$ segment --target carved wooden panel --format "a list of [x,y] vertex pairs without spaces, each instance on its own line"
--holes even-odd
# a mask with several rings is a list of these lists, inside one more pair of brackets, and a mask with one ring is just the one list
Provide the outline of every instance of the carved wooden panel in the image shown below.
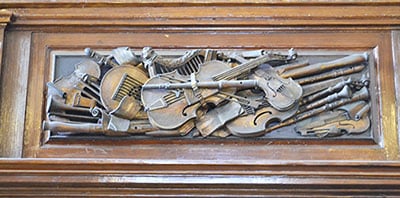
[[[399,196],[400,177],[398,161],[400,157],[398,124],[400,111],[398,94],[399,84],[399,41],[400,9],[395,1],[368,2],[364,1],[328,1],[292,2],[270,1],[261,3],[256,1],[214,2],[208,1],[183,3],[175,1],[158,3],[137,1],[114,2],[99,0],[90,0],[83,2],[58,1],[56,2],[3,0],[0,7],[9,11],[0,11],[0,23],[10,22],[4,30],[4,39],[0,86],[0,196],[82,196],[114,196],[133,197],[154,196],[175,197],[184,195],[188,197],[289,196],[321,197],[326,196]],[[52,133],[43,130],[42,123],[47,119],[46,105],[49,92],[46,83],[55,81],[54,76],[59,74],[57,68],[76,64],[65,60],[80,61],[84,56],[83,50],[88,47],[103,54],[109,54],[114,48],[127,46],[139,53],[147,45],[163,53],[173,53],[178,56],[187,50],[200,49],[211,49],[223,51],[242,51],[264,49],[284,52],[291,48],[296,49],[300,58],[307,58],[313,63],[333,60],[354,54],[368,53],[368,62],[364,62],[365,72],[369,74],[370,112],[371,127],[365,133],[322,138],[316,137],[304,137],[289,128],[274,131],[261,137],[241,138],[190,137],[117,136],[83,133]]]
[[[47,102],[46,106],[47,116],[43,130],[50,130],[52,138],[77,138],[93,134],[93,138],[108,138],[103,136],[133,136],[129,138],[160,137],[208,138],[217,137],[249,137],[294,139],[299,138],[323,138],[334,137],[342,139],[367,138],[372,137],[369,117],[370,101],[368,88],[370,83],[369,75],[375,76],[375,55],[373,51],[365,52],[300,51],[290,50],[297,56],[290,60],[287,56],[274,51],[258,50],[222,50],[202,49],[183,51],[178,49],[154,50],[159,62],[151,61],[146,64],[153,64],[156,74],[168,76],[170,79],[161,84],[150,84],[164,77],[152,76],[149,81],[146,74],[144,84],[138,85],[145,89],[131,94],[127,91],[131,84],[127,83],[118,86],[125,79],[121,69],[136,64],[139,73],[148,73],[137,60],[142,60],[141,51],[122,47],[113,50],[112,55],[101,55],[95,52],[90,52],[94,56],[92,61],[87,57],[79,57],[77,52],[55,52],[53,56],[53,74],[55,81],[48,84]],[[203,111],[205,115],[187,118],[181,113],[171,116],[179,107],[174,104],[155,104],[154,101],[165,101],[161,99],[156,99],[154,94],[164,90],[167,94],[174,93],[176,99],[185,92],[182,88],[173,88],[168,86],[186,86],[191,73],[206,77],[207,68],[201,67],[224,65],[231,69],[222,72],[226,73],[259,66],[263,59],[274,66],[266,65],[260,71],[276,72],[280,76],[286,76],[286,80],[269,77],[267,84],[275,83],[287,91],[275,97],[273,88],[262,91],[253,76],[254,69],[248,69],[249,75],[244,76],[246,71],[241,71],[237,74],[243,80],[203,80],[198,82],[199,91],[209,91],[214,84],[220,86],[233,86],[242,90],[230,94],[223,90],[216,92],[219,105],[205,109],[196,108],[190,111]],[[366,95],[364,102],[358,101],[343,105],[335,112],[331,106],[343,99],[349,99],[361,92]],[[177,124],[178,129],[167,129],[173,121],[181,119]],[[205,98],[204,104],[216,105],[215,99]],[[178,84],[172,77],[177,75],[187,81]],[[279,123],[279,131],[272,132],[271,128],[274,123]],[[293,116],[297,118],[297,124],[293,123],[284,126]],[[143,93],[148,95],[153,102],[147,101],[143,97]],[[126,93],[118,99],[113,97],[117,93]],[[130,78],[132,82],[138,74],[132,73]],[[194,88],[186,87],[186,92],[192,93]],[[130,101],[122,99],[126,96],[135,98]],[[114,84],[114,87],[107,88],[104,84]],[[100,111],[105,115],[93,114],[94,111]],[[86,78],[86,82],[76,81],[80,78]],[[325,115],[326,119],[318,119],[319,115]],[[337,70],[324,69],[329,67],[337,67]],[[148,116],[146,115],[145,108],[150,108]],[[131,126],[123,128],[129,120]],[[185,125],[188,130],[179,132]],[[374,83],[370,89],[375,93]],[[166,112],[168,116],[156,115]],[[282,105],[287,105],[289,108],[283,109]],[[266,104],[268,99],[273,106]],[[72,86],[82,86],[85,88],[76,88]],[[113,61],[109,63],[102,62],[106,60]],[[176,74],[170,68],[176,68]],[[256,123],[241,127],[247,123]],[[293,94],[298,90],[298,96]],[[365,114],[362,120],[360,114]],[[233,69],[229,65],[237,67]],[[94,79],[87,81],[89,77]],[[201,103],[198,99],[195,103]],[[103,125],[105,121],[109,125]]]
[[[394,83],[388,78],[379,78],[383,71],[390,70],[390,56],[380,54],[389,54],[384,51],[390,49],[390,34],[380,33],[351,32],[333,33],[309,33],[299,32],[295,33],[273,32],[266,34],[262,32],[252,32],[251,37],[241,31],[236,34],[227,34],[223,31],[217,31],[218,34],[173,32],[167,35],[158,33],[130,33],[122,39],[113,33],[95,34],[53,34],[39,33],[33,34],[33,46],[34,56],[30,71],[35,75],[34,82],[29,83],[28,94],[27,112],[42,112],[40,116],[27,114],[28,121],[25,129],[26,145],[23,156],[30,157],[82,157],[86,156],[107,157],[130,157],[135,156],[149,158],[184,156],[189,159],[193,158],[198,159],[208,156],[206,153],[190,154],[196,147],[203,148],[218,148],[219,152],[226,153],[228,158],[233,154],[230,147],[240,142],[241,146],[239,153],[234,153],[237,159],[242,151],[256,149],[256,153],[265,152],[264,159],[272,158],[276,159],[276,152],[282,153],[281,159],[304,159],[304,157],[312,159],[330,159],[371,159],[371,155],[376,159],[383,159],[395,155],[395,150],[391,151],[390,143],[394,139],[384,137],[392,137],[396,134],[386,133],[382,130],[388,123],[380,119],[380,115],[385,112],[385,106],[380,106],[382,98],[375,94],[371,94],[371,101],[375,101],[372,106],[372,120],[377,121],[372,124],[371,132],[358,136],[336,138],[330,139],[308,138],[304,139],[291,130],[269,134],[265,138],[249,139],[231,139],[219,140],[211,138],[207,139],[158,138],[151,139],[132,137],[115,137],[97,136],[93,138],[89,136],[71,136],[67,138],[63,136],[50,136],[49,142],[39,137],[48,138],[47,133],[42,133],[41,124],[45,118],[46,82],[51,81],[52,59],[52,54],[58,51],[80,51],[87,47],[99,50],[112,50],[116,46],[127,45],[135,49],[139,49],[143,46],[154,46],[154,48],[171,50],[189,48],[237,49],[244,50],[255,49],[287,49],[294,47],[301,53],[312,55],[316,53],[332,56],[330,60],[338,57],[356,52],[368,52],[372,60],[368,66],[371,70],[371,92],[375,92],[383,86],[389,86]],[[182,147],[181,152],[177,153],[172,156],[158,155],[159,149],[169,149],[174,149]],[[300,156],[286,150],[304,150],[309,156]],[[341,154],[343,145],[349,146],[345,155]],[[257,154],[248,155],[246,151],[243,155],[247,158],[259,156]],[[89,139],[92,141],[91,145],[81,144]],[[123,146],[114,146],[116,142],[124,142]],[[301,148],[301,144],[308,144],[313,146]],[[271,149],[278,149],[272,154],[268,154]],[[365,156],[360,154],[363,149],[367,151]],[[288,37],[294,38],[290,41],[283,39]],[[270,146],[255,147],[254,144]],[[45,67],[34,69],[40,65]],[[142,149],[145,155],[140,155]],[[281,144],[288,145],[281,148]],[[355,144],[359,147],[350,147]],[[133,148],[134,154],[129,151]],[[379,145],[384,145],[381,150]],[[336,40],[330,38],[342,38]],[[150,150],[156,152],[151,154]],[[72,144],[76,146],[66,146]]]

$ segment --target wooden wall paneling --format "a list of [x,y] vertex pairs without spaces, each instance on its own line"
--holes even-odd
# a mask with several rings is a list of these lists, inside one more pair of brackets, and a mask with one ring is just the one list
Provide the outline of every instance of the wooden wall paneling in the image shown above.
[[247,161],[235,162],[227,160],[195,161],[183,161],[138,160],[98,159],[62,159],[42,160],[23,159],[21,160],[0,160],[0,196],[29,196],[52,197],[64,196],[107,197],[117,196],[130,197],[181,197],[284,197],[341,197],[351,195],[355,197],[387,197],[399,195],[400,177],[399,162],[316,161],[312,162],[300,161]]
[[[66,0],[51,2],[39,0],[14,2],[9,0],[2,0],[0,8],[6,8],[13,13],[12,22],[5,30],[4,54],[1,80],[0,121],[0,196],[10,197],[35,196],[45,197],[66,196],[121,196],[208,197],[271,196],[282,197],[295,196],[299,197],[388,196],[400,196],[400,155],[399,144],[400,98],[397,92],[400,84],[399,63],[400,8],[397,1],[386,0],[373,2],[361,0],[351,1],[301,1],[285,2],[273,0],[263,3],[244,1],[227,2],[223,0],[181,3],[176,1],[120,1],[92,0],[71,2]],[[313,50],[325,49],[330,50],[373,51],[377,59],[373,99],[377,141],[372,138],[363,140],[281,141],[258,141],[242,140],[228,141],[155,139],[151,140],[54,140],[41,144],[41,122],[44,113],[45,85],[48,79],[51,52],[57,50],[82,50],[86,47],[107,50],[126,45],[138,48],[149,45],[159,48],[234,48],[238,49],[271,48],[285,49],[291,47]],[[0,22],[10,20],[10,12],[0,10]]]
[[[392,45],[393,59],[393,63],[394,71],[400,71],[400,31],[392,31]],[[396,99],[395,104],[397,120],[396,119],[397,124],[398,140],[400,143],[400,125],[399,127],[400,119],[400,92],[396,91],[395,94]],[[395,82],[395,90],[398,90],[400,90],[400,72],[394,72]],[[399,160],[400,158],[400,147],[398,152]]]
[[197,27],[228,26],[237,27],[243,26],[252,27],[269,26],[299,28],[309,27],[334,26],[340,25],[354,28],[361,25],[370,26],[378,26],[399,25],[400,9],[398,6],[385,5],[386,4],[370,5],[366,4],[347,6],[323,5],[309,3],[300,8],[296,5],[289,4],[283,5],[270,5],[260,4],[246,5],[234,4],[220,5],[211,3],[206,5],[164,4],[148,4],[144,3],[139,6],[123,6],[113,7],[111,11],[108,7],[82,7],[77,5],[73,8],[65,7],[60,7],[56,9],[43,7],[43,8],[28,9],[20,8],[8,8],[15,13],[15,20],[14,25],[19,26],[37,27],[42,28],[53,26],[64,25],[83,27],[88,26],[92,29],[120,26],[118,27],[126,27],[138,26],[155,27],[178,26]]
[[7,32],[5,47],[5,53],[4,62],[2,70],[1,86],[0,121],[1,122],[0,129],[1,133],[0,144],[0,157],[21,157],[23,148],[24,132],[25,128],[24,124],[27,86],[29,73],[28,73],[30,58],[31,32]]
[[[43,37],[37,33],[32,33],[32,55],[30,60],[29,71],[29,81],[27,85],[27,93],[26,112],[25,123],[24,144],[24,148],[23,157],[35,157],[35,151],[39,148],[41,140],[42,134],[38,131],[41,131],[41,124],[33,121],[43,118],[44,109],[45,93],[44,87],[46,82],[42,82],[45,74],[47,70],[48,73],[48,64],[46,64],[44,60],[49,59],[48,55],[49,48],[44,44]],[[33,145],[32,142],[36,142]]]
[[[397,125],[389,115],[393,106],[381,107],[381,100],[389,104],[394,102],[393,94],[389,91],[381,93],[380,97],[372,96],[379,114],[375,117],[378,122],[375,130],[380,137],[377,143],[371,141],[332,141],[318,140],[314,141],[298,140],[288,143],[276,141],[226,140],[174,140],[169,139],[159,140],[136,140],[126,141],[117,139],[101,141],[90,140],[86,141],[50,141],[41,146],[40,142],[41,132],[40,128],[43,117],[43,109],[45,94],[45,83],[49,80],[50,54],[52,50],[82,50],[86,47],[97,49],[109,50],[115,47],[128,45],[131,47],[140,49],[144,46],[151,46],[162,49],[187,48],[238,48],[242,49],[263,48],[272,48],[287,49],[291,47],[312,50],[328,49],[333,50],[375,50],[377,54],[377,69],[381,70],[373,81],[382,81],[377,84],[371,84],[379,90],[393,90],[393,78],[384,77],[393,74],[391,63],[391,35],[387,32],[341,32],[337,33],[293,32],[251,31],[226,32],[224,28],[207,32],[186,32],[182,30],[166,34],[162,32],[142,33],[57,33],[35,33],[33,39],[30,80],[28,88],[28,97],[26,123],[24,157],[74,158],[87,157],[106,158],[163,159],[167,160],[179,158],[189,160],[214,159],[227,159],[246,160],[255,159],[264,160],[268,159],[317,160],[374,160],[397,159],[397,152],[398,148],[395,131],[390,129]],[[238,144],[241,148],[239,152],[236,148]],[[37,112],[32,115],[28,112]]]
[[375,93],[379,93],[378,97],[381,98],[378,100],[380,112],[379,118],[381,123],[379,132],[382,134],[383,142],[383,147],[385,148],[385,152],[388,158],[394,160],[398,160],[398,150],[399,146],[397,129],[398,125],[396,117],[396,100],[395,96],[396,92],[391,90],[396,90],[394,81],[395,75],[395,71],[393,66],[393,62],[391,42],[391,36],[390,32],[386,32],[380,46],[378,46],[379,50],[378,60],[377,77],[376,82],[378,83],[377,87],[378,87]]

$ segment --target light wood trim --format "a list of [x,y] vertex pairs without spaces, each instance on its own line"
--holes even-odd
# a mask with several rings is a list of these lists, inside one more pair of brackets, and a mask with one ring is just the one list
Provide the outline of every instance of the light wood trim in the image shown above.
[[23,120],[25,120],[26,96],[27,90],[29,62],[30,62],[30,48],[29,48],[31,40],[31,36],[30,32],[16,32],[18,33],[8,35],[6,39],[6,44],[5,49],[6,55],[4,59],[3,70],[3,75],[0,80],[1,84],[0,91],[1,91],[0,116],[0,133],[1,131],[0,140],[0,157],[21,157],[22,153],[24,136],[24,128]]
[[[392,43],[393,63],[393,70],[396,71],[400,71],[400,31],[393,31],[392,34]],[[395,95],[396,99],[396,100],[394,104],[395,105],[394,112],[395,110],[395,115],[393,116],[397,117],[397,120],[395,121],[397,124],[398,137],[397,138],[398,144],[400,144],[400,125],[399,127],[400,119],[400,95],[397,91]],[[395,86],[395,90],[400,90],[400,72],[395,72],[394,75]],[[400,149],[399,147],[398,154],[398,158],[400,158]]]
[[4,44],[4,32],[7,25],[10,21],[11,19],[12,13],[7,10],[3,9],[0,9],[0,77],[1,79],[2,64],[2,60]]
[[59,0],[55,2],[48,0],[21,0],[17,1],[13,0],[3,0],[0,5],[7,7],[70,7],[72,6],[79,7],[83,6],[88,7],[122,7],[131,6],[150,5],[155,6],[164,5],[162,6],[171,5],[197,5],[201,6],[212,5],[236,5],[240,6],[247,5],[312,5],[383,5],[393,5],[399,2],[398,0],[377,0],[373,1],[361,0],[350,0],[352,1],[344,0],[296,0],[292,1],[270,0],[261,1],[255,0],[237,0],[233,1],[225,0],[189,0],[185,1],[177,0],[121,0],[117,1],[101,0],[77,0],[73,1],[69,0]]
[[242,6],[233,4],[225,5],[204,6],[188,5],[140,4],[140,6],[129,6],[115,7],[111,10],[107,7],[76,7],[72,8],[66,7],[62,7],[57,9],[49,8],[10,8],[14,13],[14,24],[20,26],[39,26],[43,27],[56,25],[81,27],[86,26],[96,27],[105,26],[111,26],[115,27],[120,26],[126,27],[139,26],[206,26],[210,27],[215,26],[253,27],[266,26],[275,26],[279,27],[294,26],[367,26],[372,26],[376,25],[395,28],[394,25],[400,25],[400,7],[387,5],[355,5],[351,6],[315,5],[310,5],[306,4],[300,8],[295,5],[246,5]]

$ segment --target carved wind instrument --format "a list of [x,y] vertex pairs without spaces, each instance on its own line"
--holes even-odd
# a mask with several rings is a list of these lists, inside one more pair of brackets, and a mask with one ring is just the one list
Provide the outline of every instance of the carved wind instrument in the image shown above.
[[364,62],[368,60],[368,53],[364,53],[362,54],[355,54],[331,61],[323,63],[318,63],[287,71],[281,74],[282,77],[286,78],[290,77],[293,78],[298,78],[312,75],[324,72],[333,69],[344,67],[344,66],[356,64]]

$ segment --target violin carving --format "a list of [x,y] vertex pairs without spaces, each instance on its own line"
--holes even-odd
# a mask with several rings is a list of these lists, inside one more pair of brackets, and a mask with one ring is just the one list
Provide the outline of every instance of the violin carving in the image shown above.
[[[217,73],[230,69],[228,65],[218,61],[211,61],[206,64],[203,64],[200,71],[197,75],[193,74],[190,79],[176,72],[172,72],[154,77],[147,81],[142,90],[142,101],[146,111],[148,112],[148,116],[152,124],[163,129],[174,129],[179,127],[188,121],[197,117],[197,110],[202,104],[209,102],[207,98],[219,92],[218,89],[199,89],[197,82],[212,81],[211,75]],[[173,82],[188,82],[189,80],[192,88],[187,88],[175,90],[161,89],[149,89],[145,87],[154,84],[170,84]],[[211,102],[217,105],[221,100]]]
[[[259,66],[263,63],[270,61],[288,61],[294,58],[295,54],[291,54],[290,57],[272,54],[267,54],[252,60],[241,64],[236,67],[232,68],[222,62],[216,61],[210,61],[201,65],[201,69],[196,74],[192,73],[191,78],[186,78],[176,72],[155,76],[146,83],[142,91],[142,101],[148,113],[149,118],[154,125],[163,129],[173,129],[178,127],[188,121],[197,117],[197,110],[202,104],[211,103],[216,106],[224,99],[222,98],[211,101],[206,99],[220,92],[219,90],[210,88],[206,89],[198,86],[202,83],[212,81],[216,84],[220,84],[219,88],[222,92],[226,92],[233,94],[235,89],[229,88],[224,89],[223,84],[228,85],[231,83],[221,83],[227,80],[232,80],[236,78],[243,72],[249,71]],[[281,109],[286,109],[294,104],[301,97],[301,87],[294,85],[296,90],[292,93],[292,89],[288,86],[291,82],[295,84],[294,80],[290,82],[279,78],[276,74],[267,75],[258,71],[258,78],[252,88],[259,87],[264,91],[268,102]],[[187,87],[182,90],[174,90],[175,94],[169,90],[155,90],[150,88],[169,88],[174,86],[173,81],[190,84],[191,88]],[[247,88],[245,81],[239,81],[236,88]],[[173,120],[168,119],[172,114]],[[162,79],[171,79],[169,82]],[[181,100],[176,98],[182,97]]]
[[337,58],[326,57],[300,56],[292,49],[280,53],[263,49],[249,50],[230,50],[196,49],[180,53],[176,52],[168,54],[168,50],[158,51],[146,46],[141,50],[134,50],[128,47],[118,47],[105,56],[89,48],[84,50],[88,58],[75,65],[74,72],[62,76],[53,82],[48,83],[46,118],[43,122],[43,130],[48,130],[55,134],[63,133],[68,135],[74,133],[99,134],[121,136],[133,135],[152,137],[190,136],[194,138],[198,136],[205,138],[236,136],[265,138],[267,133],[292,132],[294,137],[315,138],[344,137],[359,135],[371,130],[371,118],[372,108],[369,83],[370,68],[374,60],[368,51]]
[[250,76],[258,81],[258,87],[263,90],[266,99],[272,107],[280,111],[285,111],[290,109],[297,104],[299,100],[302,95],[302,87],[297,83],[290,78],[289,79],[285,79],[279,76],[275,70],[271,66],[263,65],[265,67],[261,67],[255,70],[253,75]]

